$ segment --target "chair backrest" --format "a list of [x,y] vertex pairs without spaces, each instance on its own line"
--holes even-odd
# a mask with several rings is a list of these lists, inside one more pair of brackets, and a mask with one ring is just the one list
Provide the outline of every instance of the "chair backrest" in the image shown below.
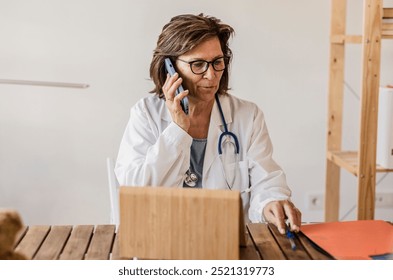
[[114,160],[111,158],[107,158],[107,165],[108,183],[109,187],[110,207],[110,223],[112,224],[119,225],[120,216],[119,213],[119,184],[116,178],[114,171]]

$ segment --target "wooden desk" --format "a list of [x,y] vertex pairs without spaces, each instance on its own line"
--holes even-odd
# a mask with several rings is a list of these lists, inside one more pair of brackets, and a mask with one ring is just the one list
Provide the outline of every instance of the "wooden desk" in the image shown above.
[[[56,259],[81,260],[99,260],[120,259],[118,247],[118,237],[115,225],[96,225],[58,226],[34,226],[26,227],[19,235],[16,241],[15,250],[26,255],[30,259],[52,260]],[[304,235],[299,234],[295,241],[297,246],[297,250],[293,251],[287,238],[278,233],[277,229],[273,226],[262,224],[247,224],[247,246],[240,249],[240,259],[244,260],[273,259],[303,259],[307,260],[314,259],[332,259],[311,246]]]

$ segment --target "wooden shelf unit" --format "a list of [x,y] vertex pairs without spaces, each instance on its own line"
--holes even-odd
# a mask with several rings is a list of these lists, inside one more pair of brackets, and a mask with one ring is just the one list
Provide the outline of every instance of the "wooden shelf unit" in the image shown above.
[[[363,35],[346,35],[347,0],[331,0],[330,58],[328,112],[327,153],[325,207],[325,221],[335,221],[339,220],[340,175],[341,167],[358,177],[358,203],[357,216],[358,220],[374,219],[375,203],[376,172],[393,172],[393,170],[377,166],[376,161],[377,127],[378,115],[378,96],[380,84],[381,44],[381,39],[393,39],[393,23],[389,22],[393,17],[393,8],[383,8],[383,0],[363,0]],[[359,151],[342,151],[341,147],[342,139],[342,125],[344,84],[345,44],[362,44],[362,72],[360,134]]]

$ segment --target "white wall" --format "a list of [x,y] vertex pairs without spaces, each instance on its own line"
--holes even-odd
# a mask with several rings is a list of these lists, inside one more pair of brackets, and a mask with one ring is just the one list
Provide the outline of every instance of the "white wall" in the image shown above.
[[[0,0],[0,79],[21,79],[89,83],[89,89],[75,89],[6,85],[0,85],[0,206],[19,209],[26,224],[96,224],[109,222],[109,199],[105,161],[106,157],[116,157],[119,143],[128,118],[129,108],[152,88],[148,72],[151,57],[157,37],[162,27],[172,16],[182,13],[204,13],[218,17],[235,28],[236,34],[232,44],[234,56],[231,84],[235,95],[255,102],[264,110],[275,149],[275,157],[284,169],[294,194],[294,201],[302,211],[305,221],[323,221],[323,211],[311,211],[307,209],[306,197],[311,193],[324,193],[326,131],[330,1],[297,0],[189,1],[179,0],[161,1],[145,0],[131,1],[121,0],[105,1],[83,0],[53,1],[35,0]],[[349,93],[346,104],[344,145],[356,150],[358,141],[358,103]],[[342,205],[342,216],[356,203],[356,179],[343,170]],[[356,48],[350,58],[347,82],[359,92],[359,73],[360,53]],[[392,208],[377,210],[376,218],[393,220]],[[393,82],[391,65],[384,63],[383,82]],[[392,176],[388,175],[378,188],[392,191]],[[383,46],[390,62],[392,54],[391,44]],[[356,26],[361,16],[359,12],[350,23]],[[356,216],[353,210],[345,219],[352,219]]]

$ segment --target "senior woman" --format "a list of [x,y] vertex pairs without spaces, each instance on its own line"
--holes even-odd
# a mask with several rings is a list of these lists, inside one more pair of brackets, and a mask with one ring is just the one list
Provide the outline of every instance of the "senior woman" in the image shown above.
[[[120,145],[115,171],[119,184],[127,186],[155,186],[239,190],[241,194],[244,208],[251,222],[270,222],[276,225],[281,233],[285,233],[285,222],[288,218],[292,231],[298,231],[301,223],[301,213],[290,200],[291,192],[287,184],[285,174],[272,158],[272,146],[262,111],[254,103],[240,99],[228,93],[229,71],[232,55],[228,42],[234,32],[233,28],[216,18],[210,16],[185,14],[174,17],[163,28],[159,36],[150,67],[150,75],[155,85],[153,95],[143,98],[132,107],[129,121]],[[177,72],[172,77],[166,72],[164,58],[170,58]],[[188,99],[188,115],[184,112],[180,103],[181,99]],[[176,90],[181,84],[186,90],[176,95]]]

